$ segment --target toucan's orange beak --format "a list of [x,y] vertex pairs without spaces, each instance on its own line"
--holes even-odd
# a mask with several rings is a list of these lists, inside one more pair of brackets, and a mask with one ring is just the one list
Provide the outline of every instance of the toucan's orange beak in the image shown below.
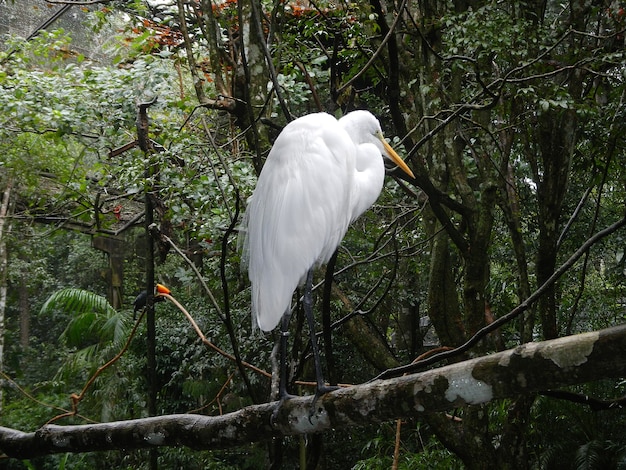
[[167,287],[161,284],[156,284],[156,292],[160,294],[168,294],[168,295],[172,292]]

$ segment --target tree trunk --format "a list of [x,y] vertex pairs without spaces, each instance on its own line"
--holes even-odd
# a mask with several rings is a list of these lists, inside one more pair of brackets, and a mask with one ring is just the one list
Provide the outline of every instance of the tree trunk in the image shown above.
[[[10,210],[10,204],[12,184],[9,180],[4,190],[0,204],[0,373],[4,368],[4,345],[5,323],[5,316],[7,300],[8,266],[7,238],[11,227],[8,217]],[[0,385],[0,413],[3,408],[3,387]]]
[[[564,198],[568,188],[568,179],[576,136],[576,114],[575,110],[557,111],[551,110],[540,116],[537,129],[540,161],[540,170],[536,170],[537,195],[539,204],[539,245],[537,253],[536,273],[538,286],[543,284],[556,270],[558,248],[557,243],[559,235],[560,221]],[[559,331],[557,320],[557,287],[553,286],[539,301],[537,309],[540,313],[544,339],[550,339],[558,337]]]
[[428,308],[429,316],[442,346],[454,347],[463,343],[466,337],[464,327],[462,323],[457,291],[457,285],[454,277],[452,256],[450,252],[450,245],[448,236],[444,233],[439,233],[434,237],[431,249],[430,280],[428,287]]
[[23,350],[28,349],[30,334],[30,301],[26,276],[22,275],[20,278],[19,291],[19,314],[20,344]]

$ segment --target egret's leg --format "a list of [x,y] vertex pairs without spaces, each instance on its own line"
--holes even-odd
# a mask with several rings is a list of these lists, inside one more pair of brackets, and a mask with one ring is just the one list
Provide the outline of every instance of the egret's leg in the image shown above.
[[279,353],[280,357],[279,374],[279,403],[273,411],[269,422],[273,425],[277,418],[283,403],[294,396],[287,391],[287,385],[289,377],[287,363],[287,351],[289,331],[288,330],[291,313],[291,309],[288,307],[282,318],[280,327],[281,335],[279,339]]
[[307,319],[310,332],[310,337],[311,345],[314,357],[317,387],[314,403],[321,395],[337,389],[339,387],[333,386],[326,386],[323,376],[319,351],[315,329],[315,324],[313,315],[312,294],[313,269],[310,269],[307,275],[305,285],[303,305]]
[[279,398],[281,401],[290,397],[291,397],[287,390],[288,375],[287,360],[288,351],[287,353],[289,330],[289,324],[291,313],[291,309],[288,307],[281,320],[280,350],[279,389]]

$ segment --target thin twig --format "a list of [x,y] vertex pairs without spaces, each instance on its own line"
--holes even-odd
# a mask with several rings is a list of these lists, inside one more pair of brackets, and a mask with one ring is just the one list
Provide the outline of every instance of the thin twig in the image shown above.
[[[173,303],[186,317],[203,343],[216,352],[226,358],[236,363],[237,361],[235,356],[223,350],[208,340],[194,319],[189,313],[175,298],[168,294],[158,294]],[[266,377],[271,378],[271,374],[255,366],[244,361],[240,363],[245,367],[254,371]]]
[[396,33],[396,28],[399,21],[402,16],[400,13],[404,8],[407,0],[403,0],[402,3],[398,9],[398,13],[384,38],[378,48],[367,62],[351,79],[336,90],[337,95],[341,94],[345,90],[363,75],[372,65],[378,58],[382,52],[383,49],[392,36],[392,35]]
[[[194,272],[208,296],[216,310],[218,316],[223,323],[226,323],[226,319],[217,301],[213,295],[212,292],[204,280],[203,276],[199,271],[195,264],[185,254],[170,238],[162,233],[159,233],[159,235],[163,240],[167,241],[178,254],[184,259]],[[154,227],[155,231],[157,229],[156,224]]]

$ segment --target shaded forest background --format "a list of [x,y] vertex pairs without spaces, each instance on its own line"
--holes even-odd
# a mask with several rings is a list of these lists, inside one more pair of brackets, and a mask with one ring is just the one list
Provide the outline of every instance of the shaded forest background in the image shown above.
[[[154,242],[155,275],[189,311],[212,344],[268,372],[275,338],[251,330],[248,282],[237,251],[237,226],[274,137],[291,118],[322,110],[336,115],[366,107],[380,118],[387,137],[416,173],[415,181],[388,178],[380,200],[349,231],[328,274],[321,270],[316,280],[333,277],[332,289],[320,286],[316,309],[328,311],[333,348],[325,353],[331,380],[358,384],[437,347],[455,347],[523,302],[587,239],[625,215],[624,5],[616,1],[428,1],[370,2],[132,1],[0,4],[1,18],[32,12],[34,29],[3,36],[0,57],[0,282],[2,393],[0,425],[30,431],[71,409],[69,394],[79,393],[96,370],[123,349],[135,324],[132,301],[145,286]],[[395,459],[399,468],[621,468],[626,462],[622,408],[595,411],[582,404],[543,396],[524,397],[408,421],[261,444],[227,451],[199,452],[177,449],[143,452],[48,456],[28,462],[1,459],[2,468],[265,468],[271,462],[287,468],[388,468]],[[269,400],[270,382],[265,375],[246,369],[204,345],[181,312],[166,302],[155,305],[153,333],[143,317],[120,361],[100,374],[79,404],[78,413],[56,424],[129,419],[155,414],[191,412],[216,415]],[[621,324],[626,314],[624,236],[623,229],[597,243],[523,314],[488,336],[463,357],[482,355],[521,344]],[[312,372],[306,332],[299,308],[292,322],[294,380],[311,380]],[[622,380],[608,380],[567,389],[572,393],[610,400],[624,395]],[[148,103],[148,141],[138,142],[138,104]],[[146,214],[153,212],[159,235],[146,233]],[[72,26],[44,22],[61,10]],[[301,449],[307,449],[308,463],[301,462]]]

